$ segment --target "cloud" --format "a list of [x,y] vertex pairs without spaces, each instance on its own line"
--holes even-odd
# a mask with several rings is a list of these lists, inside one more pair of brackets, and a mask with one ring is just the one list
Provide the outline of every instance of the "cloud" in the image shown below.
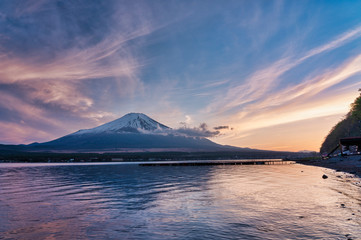
[[47,116],[47,113],[41,107],[31,104],[4,91],[0,91],[0,109],[1,113],[0,118],[0,132],[2,142],[11,143],[29,143],[35,141],[42,141],[49,140],[56,137],[60,132],[69,131],[64,124],[63,119],[58,119]]
[[[333,125],[339,121],[342,115],[338,114],[322,117],[318,117],[276,125],[250,130],[240,134],[239,132],[237,137],[226,138],[222,141],[222,144],[231,144],[246,147],[271,150],[286,151],[313,150],[318,151],[325,136],[329,132]],[[219,141],[223,136],[217,138],[217,141]]]
[[274,63],[270,66],[266,68],[257,71],[250,76],[245,84],[240,85],[230,88],[225,96],[222,96],[222,99],[216,99],[220,102],[215,102],[216,105],[213,104],[208,107],[208,110],[213,109],[220,110],[221,113],[254,101],[263,97],[264,97],[267,92],[276,85],[275,83],[282,74],[291,68],[294,64],[290,64],[288,58],[284,58]]
[[[3,144],[26,143],[31,143],[37,141],[45,141],[50,139],[54,137],[52,133],[33,127],[30,126],[25,123],[26,124],[22,124],[7,122],[1,122],[0,120],[0,127],[1,143]],[[11,131],[8,130],[11,129]]]
[[[255,147],[253,139],[266,139],[270,133],[274,138],[275,142],[271,144],[259,143],[263,148],[270,149],[278,145],[289,143],[295,144],[288,149],[297,150],[302,149],[302,144],[308,148],[313,150],[317,150],[323,139],[333,124],[336,124],[339,117],[347,113],[349,109],[349,104],[354,101],[358,94],[357,90],[361,83],[361,80],[356,79],[354,84],[350,84],[342,87],[333,87],[354,76],[361,76],[361,54],[345,62],[336,69],[328,70],[316,76],[305,80],[297,85],[291,86],[267,96],[261,100],[248,105],[244,107],[243,111],[228,118],[228,120],[237,130],[235,134],[231,134],[218,138],[222,144],[230,144],[237,141],[239,145],[252,144],[246,146]],[[296,133],[297,129],[287,129],[284,126],[293,126],[300,122],[313,122],[320,130],[312,130],[309,135],[302,132]],[[337,116],[336,122],[316,122],[322,118],[324,119],[330,116]],[[307,136],[309,139],[313,133],[316,136],[311,140],[301,136]],[[297,139],[292,140],[293,134],[297,134]],[[315,129],[315,126],[308,125],[309,129]],[[292,134],[287,135],[287,131]],[[280,128],[286,129],[279,131]],[[308,129],[303,126],[302,129]]]
[[184,127],[174,130],[175,133],[178,134],[184,135],[190,137],[199,137],[203,138],[208,137],[214,137],[220,134],[220,132],[218,131],[213,131],[209,130],[207,125],[206,123],[202,123],[199,127],[195,127],[191,128]]
[[[325,44],[307,51],[299,57],[285,56],[267,66],[256,71],[248,76],[245,83],[235,85],[226,92],[219,95],[208,105],[206,113],[218,117],[218,121],[225,121],[237,130],[226,136],[221,136],[216,140],[223,144],[237,143],[241,146],[244,145],[243,138],[250,142],[255,136],[254,132],[256,131],[260,140],[262,129],[269,128],[265,134],[270,134],[272,127],[281,126],[295,122],[324,118],[330,116],[340,116],[347,113],[350,104],[358,94],[357,90],[361,82],[356,77],[361,75],[361,54],[355,54],[332,68],[326,69],[318,69],[311,75],[302,78],[296,76],[298,84],[290,80],[284,86],[279,84],[283,75],[315,56],[336,49],[361,37],[361,25],[342,34]],[[275,139],[279,137],[277,132],[273,132]],[[321,141],[323,137],[318,137],[316,141]],[[283,145],[286,143],[281,141]]]
[[[1,93],[0,109],[6,109],[7,119],[27,119],[26,124],[33,123],[28,129],[28,133],[36,132],[29,129],[40,129],[48,125],[58,129],[51,132],[59,134],[61,128],[64,134],[83,123],[85,128],[95,122],[102,122],[114,116],[112,112],[114,106],[109,101],[117,102],[119,108],[123,99],[130,99],[136,95],[142,94],[144,86],[138,75],[144,63],[136,52],[144,43],[141,39],[154,31],[157,27],[144,11],[135,4],[112,1],[95,4],[86,1],[68,2],[26,1],[21,5],[12,2],[0,3],[0,8],[8,11],[1,11],[0,26],[0,87]],[[25,129],[24,125],[18,124],[16,120],[11,126]],[[3,119],[3,124],[10,124]]]
[[[344,101],[339,100],[345,99],[345,95],[349,94],[349,92],[335,94],[331,94],[339,89],[332,90],[325,96],[320,93],[355,75],[361,74],[361,54],[360,54],[337,68],[332,70],[329,70],[324,73],[309,79],[307,79],[301,83],[269,95],[257,103],[251,104],[247,107],[250,109],[254,109],[257,113],[257,109],[262,110],[268,110],[269,115],[274,114],[277,118],[282,119],[281,116],[288,116],[288,122],[315,117],[329,115],[339,113],[340,109],[344,110]],[[335,100],[341,103],[341,108],[337,108],[338,104],[330,105]],[[265,117],[269,123],[271,122],[269,118]],[[349,96],[352,98],[355,96]]]
[[[351,30],[338,35],[335,39],[321,46],[312,49],[307,52],[304,55],[297,58],[289,56],[285,56],[274,62],[256,71],[248,76],[243,84],[233,86],[224,94],[219,95],[212,103],[207,106],[206,111],[208,113],[213,113],[216,115],[229,113],[229,112],[242,110],[247,105],[258,101],[262,101],[265,96],[272,95],[274,91],[279,91],[280,87],[279,85],[280,77],[289,71],[312,57],[340,47],[361,36],[361,25]],[[312,87],[309,81],[303,85],[309,85]]]
[[[254,129],[258,129],[298,121],[344,113],[348,111],[349,105],[357,95],[357,87],[352,91],[353,84],[346,88],[328,90],[333,86],[351,77],[361,73],[361,56],[360,54],[342,65],[339,68],[327,71],[324,73],[306,80],[301,83],[268,95],[261,100],[245,106],[242,112],[230,118],[230,122],[240,131],[248,131]],[[357,84],[361,84],[360,80]],[[329,92],[325,93],[326,90]]]
[[306,53],[303,57],[298,60],[298,64],[309,58],[327,51],[329,51],[342,46],[347,43],[361,36],[361,26],[358,26],[351,30],[343,33],[338,36],[333,40],[319,47],[312,49]]
[[229,126],[218,126],[213,128],[216,130],[230,129],[229,128]]

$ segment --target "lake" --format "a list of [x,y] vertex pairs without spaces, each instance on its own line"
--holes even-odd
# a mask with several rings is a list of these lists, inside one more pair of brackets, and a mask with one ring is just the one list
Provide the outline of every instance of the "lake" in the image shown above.
[[[236,165],[214,166],[139,166],[135,164],[114,163],[110,164],[32,164],[2,163],[0,167],[0,239],[361,239],[361,196],[360,179],[351,177],[351,175],[322,168],[296,164],[288,165]],[[321,179],[324,172],[328,175],[328,179]]]

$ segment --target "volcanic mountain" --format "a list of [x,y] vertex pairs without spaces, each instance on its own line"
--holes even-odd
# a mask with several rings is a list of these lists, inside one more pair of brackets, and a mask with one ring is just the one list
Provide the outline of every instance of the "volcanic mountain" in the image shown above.
[[142,132],[145,133],[153,133],[159,131],[172,129],[152,119],[146,115],[141,113],[130,113],[120,118],[110,122],[91,129],[86,129],[80,130],[70,135],[92,134],[97,133],[127,133],[125,132],[138,133]]
[[83,129],[52,141],[28,145],[32,150],[39,151],[61,151],[84,152],[107,152],[130,151],[219,151],[241,149],[234,147],[219,145],[203,137],[196,137],[188,136],[166,126],[141,113],[130,113],[118,119],[91,129]]

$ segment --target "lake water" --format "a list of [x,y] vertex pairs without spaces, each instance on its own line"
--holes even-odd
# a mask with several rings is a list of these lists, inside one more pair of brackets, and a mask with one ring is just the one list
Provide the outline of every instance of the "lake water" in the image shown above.
[[[348,175],[321,168],[296,164],[288,165],[234,165],[218,166],[164,166],[144,167],[132,164],[7,164],[0,164],[0,239],[361,239],[361,196],[360,179],[352,178]],[[321,179],[324,173],[328,175],[329,179]]]

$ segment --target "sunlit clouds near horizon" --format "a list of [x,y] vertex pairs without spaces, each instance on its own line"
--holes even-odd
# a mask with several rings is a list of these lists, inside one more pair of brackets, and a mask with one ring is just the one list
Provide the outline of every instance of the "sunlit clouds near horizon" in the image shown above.
[[149,1],[53,1],[16,0],[0,2],[0,143],[17,144],[48,141],[81,129],[94,127],[123,116],[129,112],[141,112],[172,128],[187,127],[195,129],[203,123],[220,133],[209,139],[221,144],[262,149],[297,151],[304,150],[318,150],[324,138],[332,127],[347,113],[361,86],[361,2],[353,1]]

